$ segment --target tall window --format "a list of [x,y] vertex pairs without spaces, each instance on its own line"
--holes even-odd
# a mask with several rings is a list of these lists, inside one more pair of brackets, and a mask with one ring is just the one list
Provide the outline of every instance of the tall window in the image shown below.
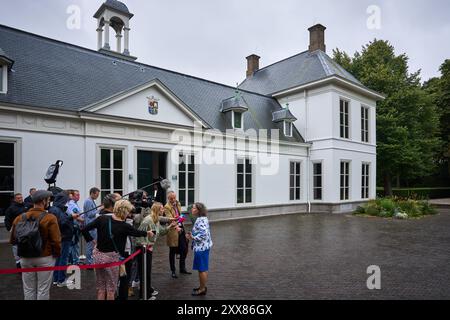
[[3,81],[4,83],[3,76],[4,78],[3,71],[3,67],[4,66],[0,65],[0,93],[2,93],[4,91],[3,86]]
[[15,142],[0,142],[0,215],[4,215],[5,211],[8,207],[15,190],[14,191],[15,181]]
[[178,186],[179,190],[179,200],[182,207],[187,207],[195,202],[195,156],[192,154],[187,154],[179,153],[179,166],[178,170],[179,178]]
[[299,162],[290,162],[290,200],[300,200],[301,196],[301,163]]
[[112,193],[116,193],[123,194],[124,175],[123,164],[124,163],[123,156],[123,150],[119,149],[107,148],[100,148],[101,156],[101,166],[100,170],[101,181],[100,185],[102,199],[106,194]]
[[364,142],[368,143],[369,141],[369,108],[365,107],[361,107],[361,138],[362,142]]
[[314,200],[322,200],[322,163],[313,163],[313,194]]
[[346,161],[341,161],[340,168],[340,199],[343,200],[349,200],[349,190],[350,162]]
[[246,158],[242,158],[237,160],[237,204],[248,203],[252,203],[252,164],[250,159]]
[[243,127],[242,118],[243,120],[243,114],[240,112],[233,111],[232,113],[233,115],[233,128],[236,129],[242,129]]
[[369,197],[369,186],[370,168],[370,164],[366,163],[363,163],[362,165],[361,184],[361,198],[364,199],[368,199]]
[[349,102],[346,100],[341,99],[340,102],[340,137],[342,138],[349,139]]
[[292,137],[292,122],[284,121],[284,135],[287,137]]

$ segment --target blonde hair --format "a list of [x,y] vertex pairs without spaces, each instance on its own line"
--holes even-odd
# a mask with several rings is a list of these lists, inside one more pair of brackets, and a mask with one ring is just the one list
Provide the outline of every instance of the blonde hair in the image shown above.
[[162,205],[162,203],[158,202],[154,202],[151,208],[151,217],[153,221],[153,223],[157,223],[159,219],[159,215],[160,209]]
[[125,220],[130,212],[134,209],[134,206],[127,200],[119,200],[115,203],[113,211],[114,215],[120,219]]

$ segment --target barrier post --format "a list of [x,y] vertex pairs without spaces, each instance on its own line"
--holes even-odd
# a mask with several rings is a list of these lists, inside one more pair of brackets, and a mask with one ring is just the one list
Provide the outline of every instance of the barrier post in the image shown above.
[[143,262],[143,279],[141,279],[143,283],[141,283],[141,289],[143,290],[143,294],[142,295],[144,300],[147,300],[147,271],[146,273],[147,265],[147,247],[144,243],[143,248],[143,253],[142,251],[143,257],[142,256]]

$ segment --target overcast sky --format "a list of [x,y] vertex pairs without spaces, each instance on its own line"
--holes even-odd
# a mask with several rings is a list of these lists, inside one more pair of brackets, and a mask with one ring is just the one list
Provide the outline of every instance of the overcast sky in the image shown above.
[[[245,77],[246,63],[245,57],[253,52],[261,56],[261,67],[308,49],[309,35],[307,28],[316,23],[321,23],[327,27],[326,34],[327,53],[331,55],[332,49],[339,48],[352,54],[374,38],[390,40],[398,53],[406,52],[410,59],[410,71],[422,70],[422,80],[439,75],[438,69],[445,59],[450,58],[450,0],[431,0],[427,1],[411,0],[321,0],[311,1],[289,0],[268,1],[256,0],[123,0],[134,15],[130,23],[130,51],[140,62],[192,75],[227,84],[234,85]],[[13,27],[96,50],[96,21],[92,16],[103,1],[99,0],[0,0],[0,23]],[[68,15],[67,10],[72,4],[80,8],[81,25],[79,29],[67,28]],[[367,13],[368,6],[377,5],[380,10],[380,28],[373,28],[378,20],[370,19],[375,15]],[[111,33],[111,44],[116,47]],[[367,20],[373,22],[368,29]]]

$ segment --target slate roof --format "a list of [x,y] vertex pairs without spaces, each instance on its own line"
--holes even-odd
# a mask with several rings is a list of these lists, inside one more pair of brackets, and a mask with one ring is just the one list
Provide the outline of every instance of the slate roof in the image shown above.
[[243,81],[239,87],[241,89],[259,93],[266,95],[271,95],[278,92],[332,76],[337,75],[358,85],[364,87],[356,78],[335,62],[324,52],[320,50],[312,52],[306,51],[280,61],[256,71],[253,76]]
[[[209,126],[224,131],[231,126],[226,121],[226,116],[220,111],[222,100],[234,96],[236,88],[187,75],[135,62],[113,57],[91,50],[0,25],[0,45],[15,62],[9,77],[8,93],[4,95],[0,94],[0,102],[58,110],[80,111],[90,105],[157,79],[162,83]],[[272,112],[283,109],[276,99],[255,93],[240,90],[249,108],[244,114],[245,128],[262,129],[277,129],[277,125],[272,122]],[[280,136],[283,140],[295,142],[305,142],[296,129],[292,138]]]

